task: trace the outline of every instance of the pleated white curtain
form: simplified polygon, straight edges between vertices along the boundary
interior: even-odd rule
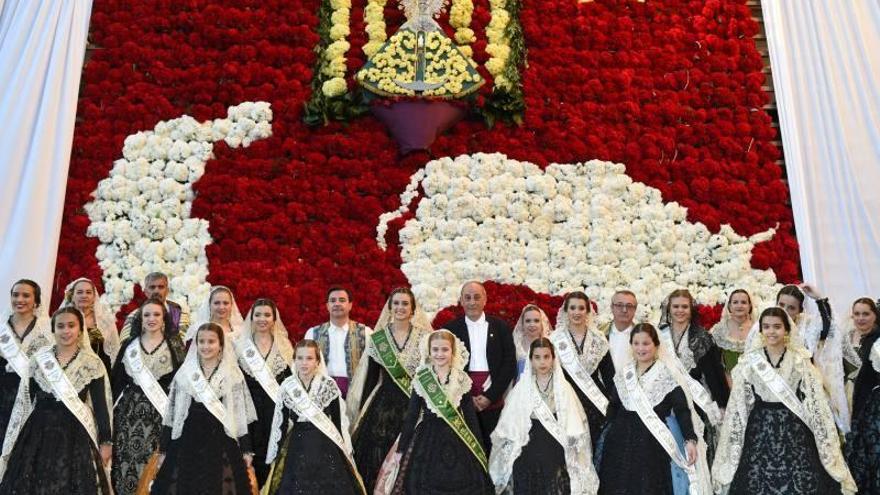
[[[32,278],[42,286],[46,304],[52,287],[72,143],[78,93],[86,45],[92,0],[0,0],[0,120],[3,124],[0,140],[0,234],[3,240],[0,250],[0,307],[7,307],[9,286],[18,278]]]
[[[814,282],[830,297],[838,311],[848,311],[853,300],[864,295],[880,298],[880,0],[762,0],[788,176],[805,281]]]

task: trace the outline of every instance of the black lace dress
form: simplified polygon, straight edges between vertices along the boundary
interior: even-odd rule
[[[16,396],[20,383],[20,377],[14,369],[7,369],[8,361],[0,355],[0,444],[5,436],[6,429],[14,406]],[[35,317],[25,330],[19,340],[19,344],[28,348],[24,351],[30,354],[34,347],[23,343],[34,330],[37,320]],[[10,316],[10,321],[2,323],[8,325],[13,336],[17,337]],[[43,345],[47,345],[50,342],[46,341]]]
[[[278,458],[275,462],[276,468],[269,482],[268,494],[299,495],[328,494],[339,495],[359,495],[363,494],[355,474],[346,458],[337,445],[309,421],[298,421],[299,417],[289,409],[285,407],[282,431],[288,431],[288,426],[292,423],[293,427],[286,439],[282,437]],[[341,431],[340,401],[337,397],[322,410],[330,419],[336,428]]]
[[[256,410],[257,420],[249,424],[248,428],[254,452],[253,465],[258,485],[263,486],[269,474],[269,465],[265,463],[275,406],[275,402],[269,397],[257,380],[247,373],[243,372],[247,386],[252,398]],[[289,367],[285,367],[275,378],[279,384],[291,374]]]
[[[494,488],[488,475],[472,452],[445,421],[430,410],[422,397],[413,392],[397,449],[402,455],[399,472],[393,493],[397,495],[467,495],[494,494]],[[474,407],[469,393],[465,393],[460,400],[460,409],[466,423],[482,445],[482,437]]]
[[[604,438],[604,448],[599,467],[599,493],[603,495],[673,495],[673,488],[669,455],[648,429],[637,413],[624,408],[617,394],[616,388],[612,388],[612,396],[608,411],[607,433]],[[673,411],[686,440],[696,440],[686,396],[680,387],[675,387],[653,408],[659,418],[667,418]]]
[[[11,453],[0,487],[0,495],[55,495],[60,494],[81,495],[110,494],[110,486],[99,454],[86,430],[68,408],[51,393],[44,391],[32,377],[29,391],[34,407],[19,434]],[[109,442],[111,438],[110,422],[105,393],[105,383],[103,377],[93,380],[81,389],[78,396],[93,408],[99,443]],[[74,359],[89,359],[81,355]]]
[[[749,415],[742,452],[737,469],[730,486],[729,495],[773,494],[802,495],[820,495],[840,493],[840,486],[826,471],[820,460],[812,431],[782,403],[766,402],[756,392],[754,406]]]
[[[529,434],[529,442],[522,449],[520,454],[513,465],[512,476],[513,494],[518,495],[568,495],[571,491],[571,484],[566,462],[564,449],[555,438],[547,431],[539,420],[532,418]]]
[[[880,338],[880,328],[875,327],[872,332],[863,337],[860,350],[862,364],[856,379],[853,397],[853,411],[852,428],[845,450],[847,462],[861,494],[880,495],[880,376],[870,360],[870,350]]]
[[[352,436],[355,463],[361,476],[368,493],[372,493],[379,471],[384,460],[402,429],[404,417],[408,408],[409,399],[394,382],[385,369],[371,358],[365,356],[364,359],[370,359],[362,398],[365,402],[370,393],[377,385],[381,375],[381,381],[373,399],[369,405]]]
[[[581,389],[570,375],[567,370],[563,369],[563,374],[568,382],[574,390],[586,414],[591,436],[592,447],[595,449],[605,425],[606,421],[606,417],[593,403]],[[614,366],[610,352],[608,352],[601,359],[591,377],[601,392],[607,397],[609,394],[605,384],[613,382],[614,370]]]
[[[153,452],[157,450],[162,426],[162,417],[127,371],[122,359],[131,345],[142,345],[136,336],[123,342],[114,367],[111,380],[114,398],[113,436],[114,444],[111,474],[115,495],[134,494],[142,472]],[[141,353],[147,367],[168,370],[156,380],[167,394],[175,372],[183,361],[184,353],[183,345],[177,334],[163,341],[150,353],[141,346]]]

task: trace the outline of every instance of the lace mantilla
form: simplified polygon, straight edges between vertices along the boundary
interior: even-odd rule
[[[654,364],[648,371],[638,378],[639,385],[645,393],[652,407],[655,407],[663,401],[669,393],[679,386],[672,374],[665,364],[658,360]],[[623,407],[629,411],[636,411],[633,400],[627,393],[626,383],[623,373],[616,373],[614,379]]]
[[[95,379],[104,377],[106,382],[106,373],[105,368],[100,358],[93,354],[89,353],[80,352],[67,366],[64,371],[74,388],[78,391],[82,390]],[[50,394],[52,393],[52,386],[42,372],[36,359],[32,358],[29,364],[29,374],[34,379],[41,389]]]
[[[591,374],[596,370],[605,354],[609,351],[609,345],[607,339],[596,329],[590,328],[585,335],[585,341],[582,354],[577,354],[578,359],[587,374]],[[575,343],[571,334],[568,331],[564,331],[560,334],[575,348]]]
[[[212,389],[226,410],[227,424],[236,431],[230,431],[224,427],[229,438],[237,439],[248,433],[247,425],[257,420],[256,411],[246,386],[243,375],[236,376],[219,376],[215,375],[209,382]],[[193,371],[190,366],[183,366],[178,371],[173,381],[168,395],[169,399],[168,410],[171,414],[166,414],[163,424],[172,428],[172,439],[179,438],[193,400],[199,401],[189,376]]]
[[[804,420],[813,434],[821,462],[830,476],[842,485],[842,493],[854,493],[856,487],[844,460],[831,408],[823,388],[820,374],[803,353],[790,349],[786,353],[779,368],[775,370],[795,392],[800,392]],[[733,386],[722,428],[712,472],[716,492],[722,492],[729,486],[737,469],[743,450],[749,415],[754,404],[756,392],[765,402],[780,402],[770,388],[757,374],[749,363],[756,359],[766,359],[751,351],[733,371]]]
[[[126,351],[132,345],[141,345],[141,357],[145,366],[157,380],[166,375],[174,371],[174,361],[172,357],[172,352],[167,339],[162,341],[158,348],[151,354],[146,351],[141,344],[139,339],[130,341],[125,347]],[[123,359],[126,373],[129,377],[135,378],[135,373],[131,370],[127,359]],[[179,358],[178,362],[182,361]]]
[[[341,393],[335,381],[328,376],[320,376],[316,375],[314,378],[308,393],[312,400],[321,410],[325,409],[328,405],[341,396]],[[284,405],[298,414],[294,406],[294,398],[287,392],[282,393]],[[297,376],[293,375],[285,380],[300,380]],[[281,389],[287,391],[286,386]],[[299,418],[302,420],[308,420],[304,418]]]
[[[739,353],[743,353],[745,350],[746,339],[736,339],[731,336],[729,327],[727,321],[723,320],[712,328],[711,336],[718,347],[722,349]],[[749,334],[747,330],[746,335]]]

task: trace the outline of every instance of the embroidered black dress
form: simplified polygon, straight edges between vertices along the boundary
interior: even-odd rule
[[[265,463],[275,405],[275,403],[264,390],[257,380],[243,370],[247,387],[250,393],[256,410],[257,420],[249,424],[248,428],[254,452],[254,458],[253,465],[258,484],[262,486],[265,482],[269,474],[269,465]],[[281,383],[291,374],[289,367],[285,366],[283,370],[275,376],[276,382]]]
[[[876,327],[862,338],[860,353],[862,364],[856,379],[853,397],[852,429],[845,449],[846,457],[860,494],[880,495],[880,376],[870,359],[871,349],[880,338],[880,327]]]
[[[529,433],[529,441],[522,449],[513,465],[512,476],[513,494],[518,495],[568,495],[571,491],[571,481],[568,473],[564,449],[554,437],[550,434],[539,420],[532,418]]]
[[[185,351],[178,335],[164,339],[151,353],[144,349],[138,337],[130,338],[123,342],[113,369],[111,381],[114,395],[113,438],[114,444],[111,474],[115,495],[134,494],[142,472],[153,452],[158,448],[160,435],[162,428],[162,418],[141,388],[128,373],[123,358],[131,346],[141,346],[140,350],[145,366],[151,370],[160,369],[166,372],[157,378],[158,383],[167,394],[174,375],[184,359]]]
[[[424,398],[413,392],[409,405],[397,450],[402,454],[399,473],[392,493],[412,495],[467,495],[494,494],[494,489],[489,476],[469,448],[444,420],[429,409]],[[460,400],[459,408],[467,425],[478,441],[482,444],[482,436],[474,407],[469,393],[465,393]]]
[[[2,443],[14,404],[16,396],[20,383],[20,378],[14,369],[8,366],[8,361],[0,355],[0,443]],[[33,334],[37,321],[36,317],[25,330],[18,344],[23,346],[25,352],[29,355],[39,347],[50,344],[50,342],[44,338],[38,337]],[[14,338],[18,337],[13,328],[10,316],[10,321],[1,323],[8,325]]]
[[[0,483],[0,495],[49,495],[66,494],[79,495],[110,494],[110,485],[103,468],[103,463],[90,435],[79,421],[64,404],[47,391],[32,377],[29,381],[29,395],[34,405],[33,410],[24,424],[12,449],[6,470]],[[99,443],[109,442],[111,438],[110,420],[105,393],[105,378],[101,376],[90,381],[79,390],[79,398],[93,409]],[[93,355],[79,354],[63,368],[94,375],[102,363]],[[31,375],[36,371],[36,362],[31,359]],[[74,384],[80,381],[73,377],[69,377]]]

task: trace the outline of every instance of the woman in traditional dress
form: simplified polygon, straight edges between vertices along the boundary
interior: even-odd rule
[[[14,405],[21,378],[27,376],[29,358],[40,348],[51,344],[54,340],[51,333],[49,318],[41,314],[44,307],[41,303],[41,291],[39,285],[31,280],[23,279],[14,283],[10,292],[11,306],[0,314],[0,442],[2,442]]]
[[[223,328],[214,323],[204,323],[197,328],[195,341],[190,347],[184,362],[172,381],[159,447],[159,469],[151,489],[152,495],[167,494],[210,495],[217,494],[242,495],[256,492],[255,481],[252,485],[248,472],[254,459],[247,425],[257,418],[244,378]]]
[[[854,385],[852,415],[852,427],[846,446],[846,458],[860,493],[872,495],[880,495],[880,312],[875,302],[868,298],[862,298],[857,300],[853,306],[853,318],[857,332],[861,333],[858,352],[861,363]],[[862,332],[862,329],[870,324],[870,331]]]
[[[695,299],[687,289],[679,289],[672,292],[664,302],[663,317],[659,331],[661,346],[665,346],[669,356],[677,358],[670,363],[687,378],[687,394],[693,401],[705,429],[697,432],[707,441],[707,463],[711,465],[717,440],[717,430],[722,418],[721,409],[725,408],[729,395],[729,388],[722,365],[721,352],[711,336],[699,323]],[[676,430],[674,422],[670,421],[670,425],[680,443],[683,439]]]
[[[83,314],[85,325],[91,346],[95,354],[99,356],[106,367],[109,376],[111,370],[111,366],[115,361],[120,348],[120,342],[116,324],[115,315],[105,303],[100,300],[100,296],[94,283],[89,278],[79,278],[67,285],[61,306],[72,306],[76,308]]]
[[[517,364],[517,372],[518,376],[522,375],[526,364],[529,360],[529,355],[531,343],[537,339],[543,337],[549,337],[552,330],[548,317],[541,308],[533,304],[528,304],[523,308],[515,326],[513,330],[513,339],[516,350]]]
[[[223,329],[225,334],[235,336],[243,329],[244,321],[241,313],[235,301],[234,295],[228,286],[212,286],[207,298],[198,308],[194,315],[184,340],[188,342],[194,338],[197,330],[202,324],[210,322],[217,324]]]
[[[606,386],[613,381],[614,367],[607,339],[593,324],[591,303],[587,295],[579,290],[567,294],[557,316],[557,325],[550,338],[556,349],[565,377],[573,387],[585,411],[589,424],[591,438],[594,448],[603,428],[608,401]]]
[[[849,431],[850,421],[849,406],[846,393],[843,349],[844,334],[834,321],[829,302],[815,287],[807,284],[785,286],[777,293],[777,305],[783,308],[797,327],[800,341],[810,354],[815,365],[822,376],[838,428],[845,433]],[[750,337],[759,335],[758,325],[753,325]]]
[[[801,344],[797,328],[783,309],[772,306],[762,312],[759,321],[760,337],[752,342],[733,373],[733,388],[723,423],[712,473],[716,492],[735,494],[782,493],[789,495],[852,493],[856,486],[843,458],[830,406],[822,387],[822,377],[810,361],[809,353]]]
[[[136,492],[141,475],[151,456],[157,448],[168,401],[167,393],[174,375],[184,360],[185,352],[179,333],[174,330],[173,321],[161,299],[152,298],[143,302],[132,320],[130,336],[124,341],[111,375],[114,403],[112,479],[115,495],[132,495]]]
[[[336,381],[328,375],[319,346],[315,340],[303,340],[297,343],[294,364],[296,376],[290,376],[281,384],[279,400],[274,411],[269,449],[266,460],[273,464],[270,478],[264,490],[265,495],[283,494],[292,495],[332,494],[337,495],[362,495],[366,493],[354,464],[344,401]]]
[[[706,495],[712,492],[708,476],[701,476],[695,464],[703,450],[699,447],[699,437],[694,425],[696,418],[689,398],[670,364],[675,358],[662,349],[657,330],[650,324],[642,323],[635,326],[629,336],[634,359],[615,375],[603,453],[599,464],[600,494],[671,495],[674,491],[670,460],[686,472],[690,493]],[[671,415],[686,440],[682,449],[664,420]]]
[[[722,361],[728,386],[731,384],[731,373],[739,357],[744,351],[747,338],[755,318],[754,309],[749,293],[743,289],[735,289],[729,296],[727,303],[724,307],[720,320],[710,331],[712,337],[721,352]]]
[[[474,405],[470,398],[471,380],[464,369],[469,360],[469,355],[463,343],[451,332],[444,328],[423,337],[420,343],[421,362],[413,378],[413,392],[401,434],[396,457],[400,467],[394,485],[393,494],[425,495],[444,494],[476,495],[493,493],[492,484],[487,471],[488,465]]]
[[[489,471],[498,494],[509,490],[518,495],[560,495],[564,494],[595,495],[600,484],[592,462],[590,434],[586,425],[586,416],[574,390],[564,377],[552,343],[547,338],[539,337],[530,344],[529,358],[522,377],[508,395],[498,424],[492,434],[493,449],[490,455]]]
[[[271,299],[261,298],[254,302],[245,320],[243,331],[233,340],[235,351],[257,413],[257,420],[248,425],[254,454],[254,468],[258,484],[263,485],[269,473],[269,467],[266,462],[266,456],[273,416],[279,396],[279,384],[290,375],[290,364],[293,357],[293,348],[275,303]]]
[[[846,384],[846,389],[848,404],[852,408],[854,386],[863,362],[862,355],[862,348],[864,340],[874,332],[880,322],[880,315],[877,311],[876,302],[866,296],[856,300],[852,305],[851,314],[843,330],[843,353]],[[870,353],[870,347],[864,351]]]
[[[350,388],[347,400],[349,416],[352,420],[352,437],[355,462],[368,492],[372,493],[380,468],[401,430],[411,392],[411,382],[419,361],[419,343],[423,336],[431,331],[430,321],[417,305],[415,297],[409,288],[396,288],[391,293],[375,326],[374,332],[368,337],[365,355],[370,359],[361,359]]]
[[[112,494],[106,467],[112,457],[110,388],[106,368],[90,347],[81,312],[73,307],[63,307],[54,313],[50,321],[55,343],[41,348],[29,359],[29,379],[21,382],[0,458],[0,494]]]

